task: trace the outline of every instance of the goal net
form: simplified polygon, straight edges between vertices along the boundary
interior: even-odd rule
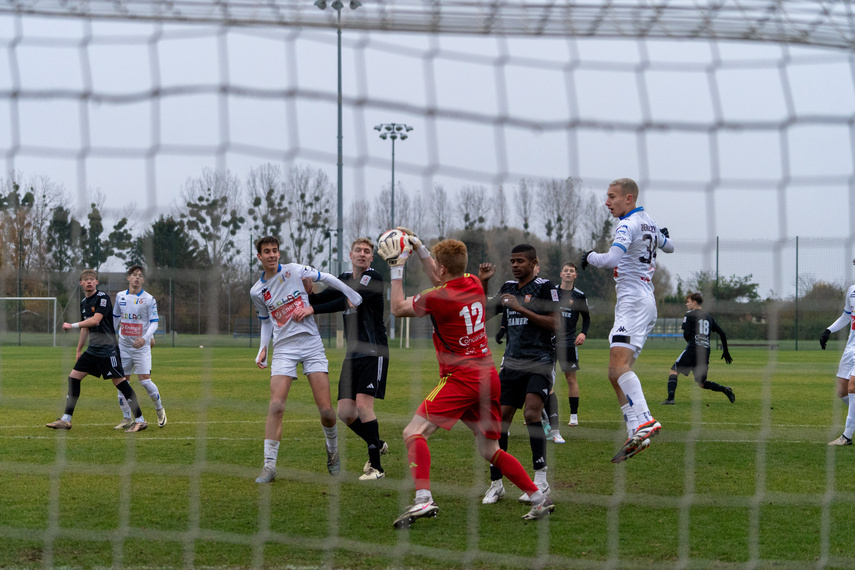
[[[305,566],[570,567],[852,566],[855,550],[836,536],[851,522],[850,461],[825,444],[840,435],[846,410],[831,389],[843,332],[821,353],[816,338],[839,314],[855,269],[855,20],[850,2],[531,2],[519,0],[311,2],[17,1],[0,4],[0,179],[0,272],[0,398],[10,398],[14,422],[0,429],[0,512],[36,513],[0,522],[0,536],[13,547],[1,565],[226,566]],[[270,232],[281,236],[283,258],[335,274],[348,269],[350,240],[405,224],[430,243],[453,236],[468,244],[472,272],[482,260],[499,264],[494,285],[512,277],[506,257],[517,242],[537,245],[543,274],[557,283],[563,262],[609,245],[614,227],[603,204],[608,183],[623,176],[638,181],[642,205],[673,237],[678,252],[658,258],[659,327],[636,365],[650,405],[666,427],[650,451],[623,465],[602,467],[625,434],[606,375],[614,293],[611,275],[587,271],[577,284],[588,293],[594,319],[579,374],[586,420],[562,448],[549,443],[549,479],[559,510],[543,524],[518,527],[514,493],[492,510],[480,503],[488,482],[486,468],[461,426],[430,438],[442,525],[393,534],[390,522],[413,497],[401,430],[436,382],[429,322],[396,324],[387,400],[375,404],[382,435],[390,444],[386,478],[370,488],[354,484],[364,460],[364,443],[338,421],[344,476],[327,481],[316,409],[301,378],[289,397],[276,485],[252,487],[261,463],[268,374],[251,369],[259,332],[246,292],[260,274],[252,241]],[[145,289],[155,296],[161,313],[152,374],[170,411],[170,425],[159,431],[142,386],[133,382],[151,426],[139,439],[110,438],[118,411],[114,390],[86,382],[73,432],[57,434],[40,427],[60,403],[77,336],[56,343],[57,298],[14,298],[20,282],[25,295],[59,294],[60,319],[74,320],[79,269],[96,266],[109,297],[128,287],[125,270],[137,260],[147,267]],[[733,345],[734,366],[712,368],[741,395],[729,409],[680,376],[681,405],[658,414],[669,368],[680,351],[684,295],[700,289]],[[333,403],[344,350],[335,343],[341,317],[315,316],[329,353]],[[527,434],[514,424],[510,450],[529,468]],[[428,285],[412,266],[407,273],[408,294]],[[567,389],[559,368],[556,392],[567,419]],[[33,392],[33,368],[52,380]]]

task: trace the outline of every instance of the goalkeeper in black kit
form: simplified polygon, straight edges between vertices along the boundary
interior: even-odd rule
[[[668,396],[662,405],[673,405],[679,374],[688,376],[691,371],[694,375],[695,381],[701,388],[724,393],[731,403],[735,403],[735,395],[731,387],[718,384],[707,380],[710,354],[710,332],[716,332],[719,336],[723,349],[722,358],[727,364],[731,364],[732,358],[728,350],[726,334],[709,314],[702,310],[703,296],[699,293],[692,293],[686,297],[686,304],[687,310],[682,323],[683,335],[688,344],[671,368],[667,384]]]

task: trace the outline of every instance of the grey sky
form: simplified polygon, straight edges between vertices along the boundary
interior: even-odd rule
[[[855,210],[852,118],[855,103],[851,52],[728,42],[443,36],[345,30],[343,37],[345,200],[374,196],[390,179],[391,143],[378,139],[373,124],[399,121],[416,127],[407,141],[396,143],[396,178],[409,193],[428,191],[438,181],[453,193],[467,183],[512,189],[520,177],[581,177],[585,186],[602,195],[609,180],[627,175],[642,182],[642,203],[673,235],[709,243],[718,235],[729,239],[832,238],[853,244]],[[222,34],[217,27],[0,16],[0,116],[8,117],[0,133],[3,168],[48,175],[65,186],[84,208],[88,188],[101,189],[111,212],[136,202],[141,223],[171,208],[185,179],[207,166],[228,167],[241,178],[259,163],[288,161],[323,166],[334,182],[336,154],[336,35],[333,29],[233,28]],[[80,104],[79,94],[92,91],[92,103]],[[21,91],[16,104],[9,96],[12,88]],[[221,85],[234,89],[228,97],[220,94]]]

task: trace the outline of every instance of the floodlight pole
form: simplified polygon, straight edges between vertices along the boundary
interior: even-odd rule
[[[390,138],[392,142],[391,183],[390,229],[396,227],[395,220],[395,142],[399,137],[402,141],[408,138],[408,133],[412,131],[414,127],[401,123],[382,123],[375,126],[374,129],[380,132],[380,138],[384,140]]]
[[[336,231],[337,235],[336,239],[338,274],[344,271],[343,245],[343,144],[342,91],[342,46],[341,11],[344,6],[342,0],[334,0],[328,5],[337,12],[336,22],[337,26],[337,210]],[[315,0],[314,5],[323,11],[328,7],[327,0]],[[349,7],[354,11],[363,4],[358,0],[350,0]]]

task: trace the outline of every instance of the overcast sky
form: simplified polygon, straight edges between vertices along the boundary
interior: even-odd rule
[[[835,279],[850,279],[853,272],[840,261],[853,256],[855,205],[852,188],[855,100],[852,53],[831,50],[705,41],[615,41],[444,36],[343,31],[345,199],[372,198],[390,181],[391,144],[379,139],[372,126],[385,121],[413,125],[409,140],[396,143],[396,179],[408,192],[423,192],[440,182],[452,193],[468,183],[512,190],[521,177],[580,177],[585,187],[603,195],[608,181],[627,175],[642,183],[641,204],[677,238],[707,245],[721,239],[826,238],[840,250],[815,270],[833,264]],[[243,180],[250,168],[266,162],[321,165],[335,182],[336,142],[336,31],[277,28],[219,28],[1,16],[0,21],[0,117],[0,151],[6,167],[29,175],[44,174],[63,184],[85,210],[92,188],[102,192],[111,213],[136,203],[138,230],[159,213],[170,211],[185,180],[207,167],[227,167]]]

